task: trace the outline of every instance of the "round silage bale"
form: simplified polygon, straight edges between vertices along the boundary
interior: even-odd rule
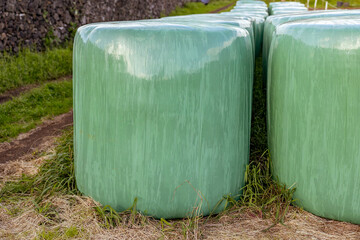
[[[195,215],[207,215],[211,212],[219,212],[223,204],[216,208],[218,202],[226,194],[237,194],[244,185],[244,172],[249,159],[250,126],[249,97],[253,66],[251,40],[247,31],[240,28],[204,25],[174,24],[152,21],[146,22],[100,23],[82,26],[77,30],[74,46],[74,129],[75,171],[78,188],[84,194],[90,196],[104,205],[109,205],[118,211],[126,209],[137,199],[136,208],[143,213],[159,218],[179,218]]]
[[[268,85],[268,126],[269,148],[273,166],[273,174],[288,187],[295,186],[296,190],[294,196],[297,204],[306,210],[323,217],[360,224],[360,95],[360,18],[348,17],[339,17],[335,19],[313,19],[290,22],[277,26],[269,54]]]

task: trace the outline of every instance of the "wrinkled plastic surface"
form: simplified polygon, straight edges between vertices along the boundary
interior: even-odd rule
[[[256,5],[247,4],[243,5],[240,5],[234,6],[233,10],[234,9],[238,9],[253,10],[257,10],[266,11],[266,12],[268,11],[268,7],[266,6]]]
[[[186,23],[190,24],[195,23],[203,23],[214,24],[229,25],[233,27],[237,26],[238,27],[242,28],[248,31],[252,41],[254,60],[255,58],[255,37],[254,33],[255,27],[253,21],[250,20],[252,19],[239,19],[223,16],[225,15],[215,14],[194,14],[192,15],[186,15],[180,16],[166,17],[159,19],[160,21],[171,22]]]
[[[243,1],[237,1],[236,6],[242,5],[246,5],[249,4],[254,5],[267,6],[267,4],[265,2],[261,1],[250,1],[252,0],[247,1],[241,0]]]
[[[269,58],[268,101],[268,127],[269,147],[273,165],[273,174],[289,187],[295,184],[296,190],[294,197],[296,203],[306,210],[323,217],[360,224],[360,96],[360,19],[326,19],[306,20],[286,23],[278,27],[271,46]]]
[[[294,14],[308,11],[308,9],[306,8],[300,8],[298,9],[291,9],[285,10],[287,9],[276,10],[272,11],[271,15],[279,15],[290,14]]]
[[[339,17],[348,16],[360,17],[360,10],[336,10],[334,11],[311,11],[300,13],[288,15],[276,16],[269,16],[266,20],[264,27],[263,46],[263,52],[262,56],[263,64],[263,75],[266,83],[267,70],[268,66],[268,55],[273,35],[275,31],[276,27],[284,23],[293,21],[309,19],[335,18]]]
[[[305,6],[305,5],[299,2],[273,2],[269,3],[269,10],[271,10],[276,7],[286,7],[301,6]]]
[[[86,25],[78,29],[74,45],[74,126],[75,170],[78,187],[84,194],[92,197],[104,205],[109,205],[119,211],[129,208],[137,197],[137,209],[149,215],[166,218],[177,218],[192,215],[193,207],[200,207],[198,214],[207,215],[213,210],[220,199],[227,194],[237,194],[244,184],[245,167],[249,159],[249,148],[251,107],[250,96],[252,89],[253,65],[251,39],[246,30],[219,26],[169,24],[160,22],[142,22],[129,23],[107,23]],[[222,208],[217,208],[215,212],[219,212]]]
[[[247,9],[233,9],[229,12],[233,13],[237,13],[248,14],[258,15],[264,17],[264,18],[268,16],[268,12],[263,10],[251,9],[253,10]]]

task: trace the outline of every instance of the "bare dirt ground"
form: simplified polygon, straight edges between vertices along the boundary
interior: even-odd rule
[[[4,163],[9,161],[20,160],[27,160],[33,158],[35,153],[36,154],[43,152],[50,148],[54,143],[55,137],[59,137],[64,129],[72,125],[73,119],[73,113],[71,110],[70,112],[57,116],[53,119],[44,121],[41,125],[34,129],[26,133],[21,134],[14,140],[10,142],[5,142],[0,144],[0,163]],[[1,168],[0,173],[1,175]]]

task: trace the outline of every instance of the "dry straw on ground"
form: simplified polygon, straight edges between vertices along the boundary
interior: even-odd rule
[[[285,223],[272,226],[274,220],[268,219],[263,219],[259,213],[254,210],[243,208],[233,208],[226,213],[215,217],[178,220],[163,222],[137,214],[132,220],[130,215],[124,215],[122,225],[112,228],[106,228],[93,207],[100,205],[88,197],[59,195],[51,197],[39,206],[31,199],[9,202],[0,202],[0,239],[105,239],[360,239],[360,226],[348,223],[328,220],[315,216],[298,208],[292,207],[287,214]],[[1,165],[1,183],[15,179],[24,173],[33,175],[46,156],[26,161],[11,162]]]

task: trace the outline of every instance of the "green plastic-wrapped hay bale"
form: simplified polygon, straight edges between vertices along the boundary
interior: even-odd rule
[[[360,96],[360,18],[353,18],[303,20],[286,23],[278,27],[271,46],[269,58],[268,89],[268,127],[269,147],[273,165],[273,173],[283,183],[289,187],[294,185],[296,189],[295,195],[296,203],[312,213],[323,217],[360,224]]]
[[[285,23],[299,20],[314,19],[318,19],[331,18],[331,19],[340,17],[349,16],[360,17],[360,10],[336,10],[334,11],[311,11],[299,13],[280,16],[269,16],[266,20],[264,27],[263,46],[262,50],[263,70],[264,83],[266,83],[267,72],[268,64],[268,57],[269,51],[272,41],[273,36],[275,32],[276,27],[281,25]]]
[[[173,24],[156,21],[90,24],[79,28],[75,37],[74,50],[74,124],[75,172],[79,190],[104,205],[109,205],[119,211],[126,209],[137,199],[136,208],[146,214],[159,218],[179,218],[197,214],[207,215],[212,211],[219,212],[223,204],[216,208],[218,202],[226,194],[237,194],[244,185],[244,172],[249,159],[250,125],[251,111],[250,100],[253,65],[251,40],[247,31],[240,28],[204,25]]]

